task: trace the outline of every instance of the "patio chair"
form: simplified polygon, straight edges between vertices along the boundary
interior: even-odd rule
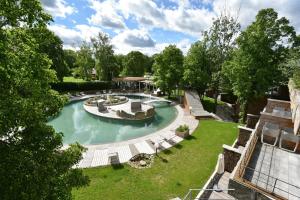
[[[299,136],[294,135],[293,130],[291,129],[286,129],[281,131],[281,135],[279,145],[280,148],[287,151],[292,152],[296,152],[297,148],[299,144]],[[292,149],[294,150],[291,150],[287,148],[283,147],[283,141],[285,141],[290,142],[295,144],[294,148]]]
[[[265,122],[265,123],[262,130],[261,139],[261,143],[269,145],[274,146],[277,144],[279,138],[280,132],[279,126],[278,124],[274,124],[269,122]],[[273,144],[266,143],[264,140],[264,137],[268,137],[275,138],[275,140]]]
[[[118,157],[118,152],[112,152],[108,153],[108,159],[110,164],[112,165],[116,165],[120,164],[119,155]]]

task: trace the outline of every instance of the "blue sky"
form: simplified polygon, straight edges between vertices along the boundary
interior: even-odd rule
[[[218,16],[223,9],[228,10],[232,16],[237,17],[243,28],[253,21],[258,10],[265,8],[272,7],[282,16],[287,17],[299,33],[300,19],[300,0],[268,0],[264,1],[252,0],[151,0],[41,0],[43,7],[53,16],[54,22],[48,27],[53,31],[64,41],[64,48],[78,48],[82,41],[89,41],[90,37],[96,36],[98,32],[106,32],[110,37],[116,53],[120,53],[125,54],[133,50],[138,50],[150,55],[162,51],[168,44],[175,44],[186,54],[191,44],[201,38],[201,33],[209,28],[214,17]]]

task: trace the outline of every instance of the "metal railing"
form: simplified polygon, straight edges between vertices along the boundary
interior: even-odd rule
[[[204,198],[200,198],[194,197],[194,192],[198,191],[197,192],[197,194],[201,191],[212,191],[212,192],[214,191],[219,192],[226,191],[226,192],[230,191],[234,191],[234,189],[205,189],[201,188],[203,189],[189,189],[188,193],[186,194],[182,200],[206,200],[204,199],[208,200],[206,199],[215,200],[221,200],[219,199]],[[232,199],[227,199],[230,200]]]
[[[245,167],[246,170],[251,170],[252,172],[256,172],[263,175],[268,177],[266,182],[264,179],[259,179],[259,174],[257,178],[256,178],[252,176],[250,181],[246,177],[245,180],[247,180],[248,184],[253,185],[258,188],[262,190],[266,191],[276,196],[282,196],[280,195],[275,193],[275,189],[279,190],[298,199],[300,199],[300,196],[296,195],[299,194],[300,194],[300,187],[297,186],[280,179],[277,178],[263,172],[257,170],[250,167]],[[278,184],[279,185],[281,185],[281,187],[277,187],[277,182],[278,183],[279,182],[283,183],[287,185],[295,188],[297,192],[297,194],[291,193],[289,190],[287,191],[283,189],[281,184]],[[258,182],[260,182],[266,184],[266,189],[259,186],[258,187]],[[252,182],[252,180],[256,180],[257,182],[256,184]],[[272,187],[272,190],[268,190],[268,186]],[[270,183],[273,178],[274,184],[270,184]]]

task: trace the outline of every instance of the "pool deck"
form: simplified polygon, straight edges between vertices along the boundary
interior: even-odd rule
[[[154,143],[158,143],[160,147],[159,151],[169,148],[175,145],[184,139],[175,135],[175,129],[180,125],[187,124],[190,129],[191,134],[197,127],[199,121],[192,116],[188,113],[184,111],[180,105],[175,106],[178,112],[176,119],[170,124],[166,127],[151,134],[138,138],[120,142],[106,144],[92,145],[82,145],[88,149],[83,155],[83,159],[74,167],[83,168],[102,166],[110,165],[110,158],[117,154],[120,163],[124,163],[128,162],[130,158],[139,153],[155,154],[155,150]],[[76,98],[75,100],[80,100],[89,98],[96,95],[88,95]],[[65,148],[69,147],[66,144],[64,147]],[[160,99],[155,97],[152,99]],[[146,95],[142,96],[150,97]]]

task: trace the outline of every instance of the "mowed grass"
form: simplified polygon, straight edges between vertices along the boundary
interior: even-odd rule
[[[71,76],[69,77],[65,77],[63,78],[63,82],[87,82],[84,80],[79,78],[75,78]]]
[[[225,144],[231,145],[234,141],[237,135],[237,124],[234,123],[222,122],[211,120],[201,120],[198,127],[190,138],[164,152],[161,152],[154,162],[151,168],[145,169],[136,169],[132,168],[126,164],[116,168],[110,167],[94,168],[84,169],[84,173],[89,176],[91,181],[88,187],[73,190],[74,199],[79,200],[106,199],[152,199],[168,199],[176,197],[182,197],[187,193],[190,188],[202,188],[214,170],[217,160],[218,155],[222,150],[222,145]]]

